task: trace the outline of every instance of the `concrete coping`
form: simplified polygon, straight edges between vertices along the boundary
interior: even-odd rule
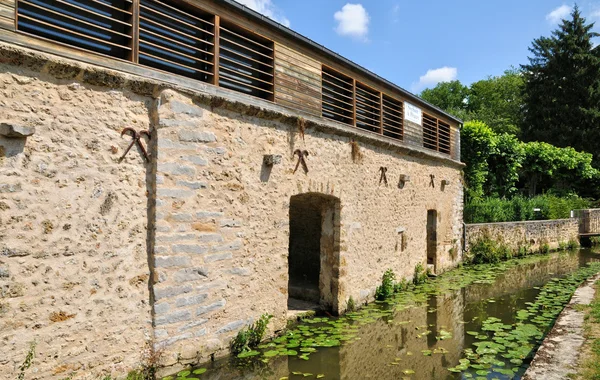
[[[165,73],[127,63],[99,58],[91,58],[90,54],[76,53],[67,48],[58,49],[53,45],[37,41],[33,42],[20,35],[0,30],[0,63],[12,65],[47,74],[57,79],[75,80],[90,85],[125,90],[141,95],[159,98],[161,92],[170,89],[191,97],[199,103],[249,116],[296,126],[301,121],[309,128],[357,140],[390,151],[394,151],[414,157],[436,161],[448,166],[461,169],[466,165],[449,156],[420,147],[407,144],[372,132],[364,131],[356,127],[333,121],[255,97],[205,83],[191,80],[177,75]]]

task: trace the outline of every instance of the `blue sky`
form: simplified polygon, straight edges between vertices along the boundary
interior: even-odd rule
[[[423,88],[435,86],[436,82],[457,79],[466,84],[494,75],[500,75],[507,69],[527,62],[528,49],[533,39],[543,35],[548,36],[557,26],[562,16],[567,18],[574,3],[552,0],[354,0],[349,1],[329,0],[236,0],[264,14],[412,92],[419,93]],[[583,0],[577,3],[588,21],[596,21],[598,25],[595,29],[600,32],[600,0]]]

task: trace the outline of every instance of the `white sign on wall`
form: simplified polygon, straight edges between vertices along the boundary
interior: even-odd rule
[[[411,104],[407,102],[404,102],[404,116],[405,120],[415,123],[419,125],[422,125],[422,110],[416,106]]]

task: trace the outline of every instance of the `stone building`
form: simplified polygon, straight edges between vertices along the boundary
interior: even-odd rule
[[[229,0],[79,0],[75,1],[1,0],[0,5],[0,367],[0,373],[14,379],[33,341],[38,354],[30,371],[37,378],[96,378],[101,374],[122,375],[147,359],[145,346],[160,348],[165,366],[201,361],[226,354],[230,340],[239,330],[266,312],[274,316],[270,334],[283,329],[291,312],[319,306],[333,313],[343,313],[350,297],[357,303],[370,302],[385,270],[391,267],[399,278],[411,279],[418,263],[438,273],[457,264],[462,258],[462,189],[459,137],[460,121],[402,89],[296,33]]]

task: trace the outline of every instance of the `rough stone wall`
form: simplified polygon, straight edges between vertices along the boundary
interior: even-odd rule
[[[40,60],[37,70],[29,71],[21,59],[19,65],[0,64],[0,123],[35,127],[36,133],[26,139],[1,138],[0,166],[0,378],[17,378],[18,367],[25,359],[31,342],[37,342],[35,361],[26,376],[32,379],[63,379],[75,373],[74,378],[98,379],[102,374],[122,375],[137,365],[146,339],[151,336],[151,320],[149,300],[149,272],[146,246],[147,226],[146,167],[135,148],[122,163],[117,162],[130,140],[120,137],[121,128],[128,126],[148,130],[151,99],[128,92],[83,84],[80,79],[60,79],[40,72]],[[77,75],[81,70],[60,71],[55,64],[56,74]],[[0,62],[7,62],[11,56],[7,53]]]
[[[486,235],[496,240],[504,243],[513,249],[517,250],[521,246],[527,247],[534,251],[539,249],[541,245],[548,244],[551,249],[557,249],[560,243],[567,243],[571,240],[579,241],[579,223],[577,218],[559,220],[543,221],[511,222],[500,223],[470,224],[466,225],[466,241],[465,250],[468,251],[470,244],[472,244],[478,239]]]
[[[157,283],[154,287],[157,343],[164,346],[172,365],[177,357],[185,359],[205,358],[210,353],[224,354],[229,342],[238,330],[264,313],[274,314],[272,326],[277,330],[284,328],[287,318],[289,219],[290,198],[297,194],[316,193],[337,197],[341,203],[339,267],[333,269],[339,278],[339,311],[343,311],[350,295],[359,303],[371,300],[385,270],[391,268],[402,278],[412,278],[416,264],[426,261],[426,225],[428,209],[438,209],[438,270],[442,271],[459,262],[462,256],[460,249],[462,206],[462,189],[460,167],[430,158],[410,156],[391,147],[384,148],[359,142],[362,158],[357,163],[352,160],[350,138],[308,127],[302,137],[296,125],[242,114],[231,109],[213,108],[174,91],[166,90],[161,95],[157,118],[157,144],[156,236],[155,259]],[[296,149],[309,150],[307,161],[309,172],[305,174],[301,166],[294,174],[297,158],[292,155]],[[281,163],[269,168],[263,164],[263,155],[282,155]],[[388,186],[379,183],[381,167],[387,167]],[[402,189],[398,186],[400,174],[411,177]],[[450,182],[447,186],[441,186],[442,179]]]

